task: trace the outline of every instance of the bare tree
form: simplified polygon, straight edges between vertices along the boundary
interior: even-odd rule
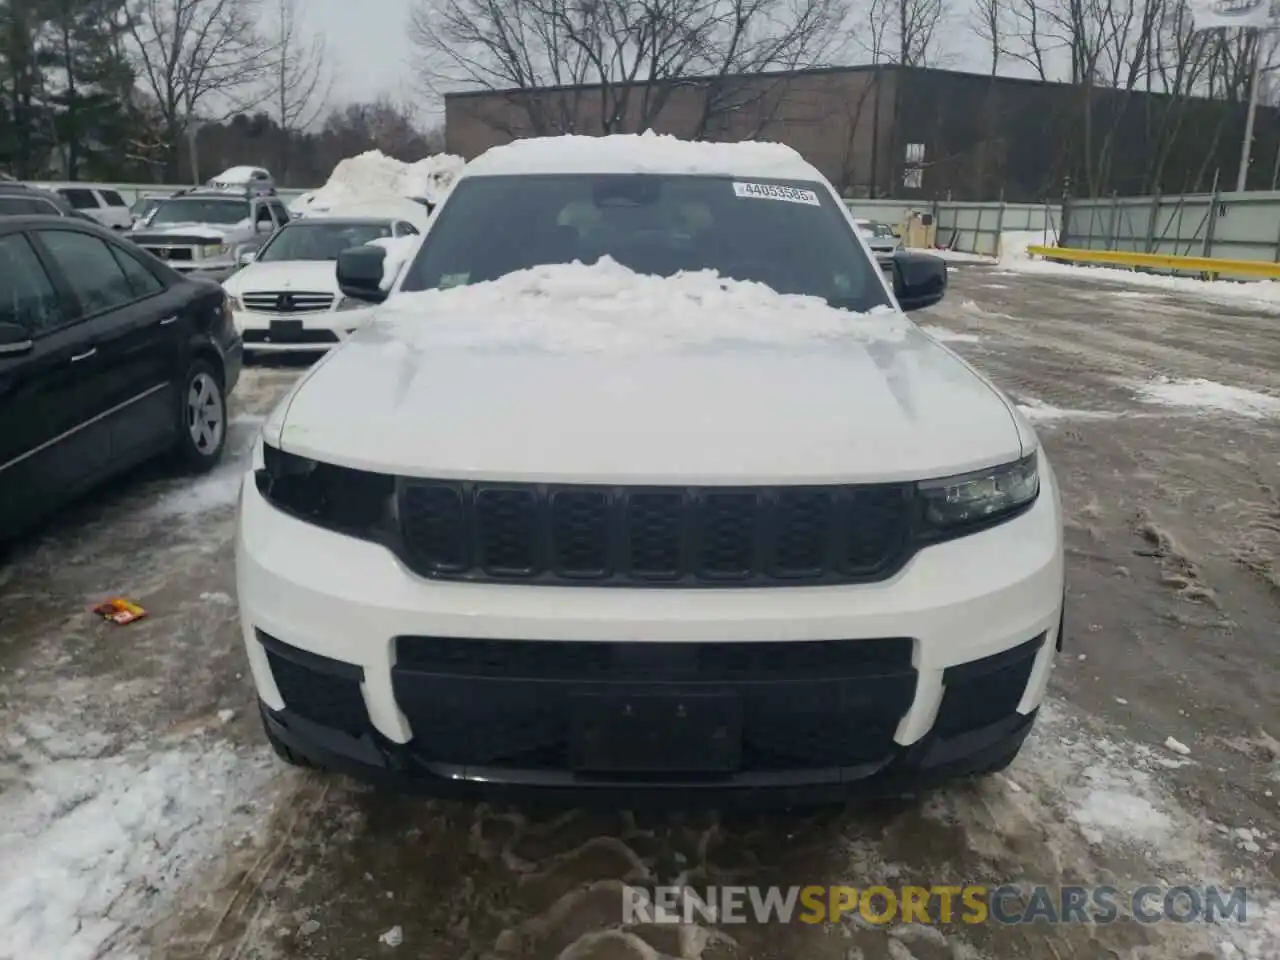
[[[325,110],[333,84],[333,77],[327,69],[327,46],[322,35],[307,32],[298,11],[297,0],[275,0],[274,32],[269,38],[273,49],[272,64],[270,73],[271,95],[268,102],[272,116],[285,135],[280,140],[277,177],[287,178],[291,160],[290,151],[296,134],[309,129],[318,121]]]
[[[1005,13],[1005,0],[972,0],[969,23],[972,33],[985,44],[990,57],[990,68],[989,75],[994,78],[998,75],[1003,48]]]
[[[763,105],[776,90],[768,80],[746,83],[739,75],[793,69],[822,64],[838,40],[849,0],[489,0],[418,0],[410,19],[410,34],[422,56],[421,82],[434,92],[462,87],[507,92],[507,105],[516,107],[523,132],[541,134],[587,130],[610,133],[649,128],[678,90],[698,90],[703,104],[692,135],[706,135],[721,117]],[[504,121],[497,116],[480,118],[499,126]]]
[[[938,66],[944,57],[942,29],[949,13],[947,0],[870,0],[866,15],[867,26],[855,33],[856,42],[876,62],[893,63],[908,67],[923,67]]]
[[[219,120],[264,102],[263,81],[274,64],[271,45],[256,29],[260,8],[259,0],[139,0],[130,23],[129,53],[144,91],[153,98],[166,151],[166,175],[177,180],[179,148],[183,135],[193,131],[202,111],[212,114],[205,119]]]

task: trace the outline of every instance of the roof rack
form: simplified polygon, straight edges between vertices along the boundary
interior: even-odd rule
[[[208,185],[190,188],[185,192],[192,194],[251,197],[264,196],[278,196],[277,190],[273,184],[261,182],[242,184],[230,184],[223,186],[216,186]]]

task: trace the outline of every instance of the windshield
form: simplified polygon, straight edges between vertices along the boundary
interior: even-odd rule
[[[130,212],[135,215],[142,216],[154,209],[161,203],[163,198],[149,197],[143,197],[136,199],[130,208]]]
[[[202,198],[174,198],[161,201],[150,221],[150,225],[184,223],[219,224],[235,224],[250,217],[250,207],[248,201],[240,199]]]
[[[826,189],[817,183],[774,180],[746,183],[723,177],[683,175],[532,175],[476,178],[461,181],[437,215],[438,219],[409,269],[401,290],[414,291],[493,280],[510,272],[545,264],[596,261],[605,255],[640,273],[667,276],[680,272],[712,269],[729,278],[762,282],[778,292],[813,295],[848,309],[863,310],[889,302],[877,268],[865,257],[844,211]]]
[[[256,258],[257,262],[302,261],[336,261],[341,252],[352,247],[364,245],[374,240],[393,236],[390,223],[353,224],[331,223],[312,220],[288,225],[280,230]]]
[[[867,221],[857,221],[858,228],[866,235],[873,238],[893,238],[894,234],[891,226],[885,223],[873,221]]]

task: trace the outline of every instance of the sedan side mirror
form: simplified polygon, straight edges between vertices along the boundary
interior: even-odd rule
[[[898,250],[893,255],[892,267],[894,292],[902,311],[913,311],[933,306],[942,300],[946,291],[948,279],[946,263],[940,258],[912,251]]]
[[[382,289],[385,265],[386,249],[380,246],[366,245],[348,249],[339,253],[336,270],[338,283],[343,296],[375,304],[384,302],[388,296],[388,291]]]
[[[246,266],[255,260],[258,252],[257,250],[247,250],[240,253],[237,261],[239,266]]]
[[[0,322],[0,358],[25,354],[31,351],[34,345],[30,331],[25,326],[11,322]]]

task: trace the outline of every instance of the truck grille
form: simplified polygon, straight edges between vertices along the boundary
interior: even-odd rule
[[[335,298],[333,293],[284,291],[261,291],[243,294],[242,299],[247,309],[264,313],[300,313],[328,311],[331,307]]]
[[[180,261],[189,262],[194,259],[194,250],[190,247],[164,246],[155,246],[140,244],[142,248],[158,258],[167,261]]]
[[[682,488],[473,484],[464,482],[409,480],[402,483],[398,504],[404,560],[418,574],[441,579],[668,586],[854,583],[882,579],[892,574],[907,556],[913,503],[908,485],[721,488]]]

